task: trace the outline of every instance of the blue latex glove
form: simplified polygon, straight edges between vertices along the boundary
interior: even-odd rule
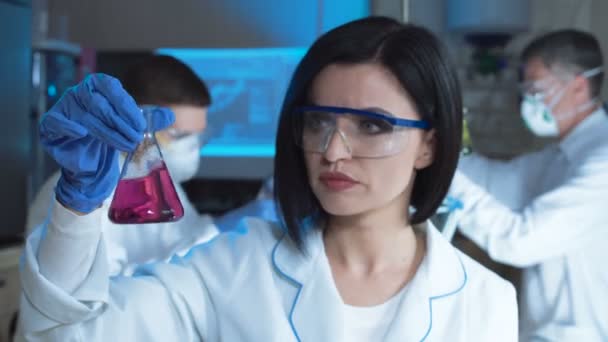
[[[78,85],[67,90],[57,103],[42,117],[39,127],[40,140],[45,149],[58,163],[62,169],[62,174],[55,189],[57,200],[65,206],[83,213],[88,213],[99,207],[112,192],[118,181],[119,176],[118,151],[133,151],[143,138],[146,122],[139,108],[133,99],[123,88],[118,80],[110,76],[102,74],[95,74],[88,77]],[[151,123],[153,131],[163,129],[174,123],[174,114],[168,109],[159,107],[155,120]]]

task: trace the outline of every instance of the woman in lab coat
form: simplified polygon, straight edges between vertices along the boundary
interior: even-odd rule
[[[173,57],[162,55],[154,55],[130,66],[122,79],[124,87],[137,103],[161,105],[171,108],[177,120],[170,128],[156,134],[176,189],[184,209],[184,216],[179,221],[173,222],[149,224],[113,224],[106,215],[102,219],[102,229],[104,233],[111,275],[130,274],[138,264],[166,260],[175,254],[183,254],[194,245],[208,240],[217,234],[218,230],[209,215],[200,215],[190,202],[181,184],[194,177],[198,169],[203,135],[207,124],[207,109],[211,102],[209,91],[203,81],[185,64]],[[58,170],[43,185],[29,208],[25,230],[28,234],[36,227],[45,221],[54,198],[54,189],[62,173]],[[110,204],[109,199],[103,203],[103,211],[107,212]]]
[[[448,188],[458,160],[462,119],[459,87],[438,40],[427,30],[385,18],[372,17],[348,23],[328,32],[314,43],[296,70],[286,96],[278,127],[275,166],[275,195],[280,208],[282,225],[274,225],[258,219],[246,219],[238,228],[192,250],[187,256],[164,263],[140,267],[133,277],[108,278],[106,251],[98,223],[105,211],[80,212],[60,199],[54,204],[48,225],[34,232],[28,239],[22,276],[24,329],[30,340],[95,341],[377,341],[517,341],[517,312],[514,287],[453,248],[427,221],[440,204]],[[118,89],[104,90],[109,77],[100,77],[84,86],[96,86],[109,95],[101,101],[128,103],[125,92]],[[137,111],[116,110],[127,121],[136,119]],[[52,146],[49,153],[60,155]]]

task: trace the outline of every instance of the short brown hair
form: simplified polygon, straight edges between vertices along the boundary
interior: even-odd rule
[[[171,56],[161,55],[154,55],[147,58],[143,61],[134,65],[127,70],[121,81],[125,89],[135,100],[140,105],[148,104],[159,105],[190,105],[202,107],[206,107],[210,105],[211,99],[208,89],[204,82],[186,65],[177,59]]]

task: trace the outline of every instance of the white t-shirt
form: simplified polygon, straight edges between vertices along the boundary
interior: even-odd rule
[[[400,292],[384,303],[375,306],[365,307],[352,306],[347,304],[343,304],[344,318],[344,341],[355,342],[361,342],[382,341],[388,330],[389,326],[395,317],[405,290],[405,286]]]

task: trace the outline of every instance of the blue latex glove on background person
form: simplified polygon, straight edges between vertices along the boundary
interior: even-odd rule
[[[143,134],[146,128],[146,121],[134,99],[125,90],[117,79],[104,74],[92,74],[77,85],[67,90],[60,99],[42,118],[39,125],[40,141],[46,150],[62,168],[61,175],[55,190],[57,200],[65,206],[80,212],[88,213],[99,207],[112,192],[118,182],[119,174],[118,155],[119,151],[132,152],[143,138]],[[175,119],[170,109],[159,107],[151,126],[151,130],[161,130],[172,124]]]

